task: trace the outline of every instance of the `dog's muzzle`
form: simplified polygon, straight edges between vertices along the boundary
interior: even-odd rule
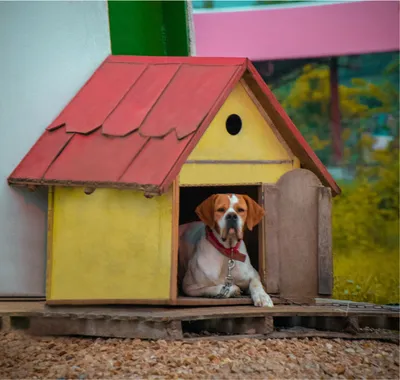
[[[238,221],[238,215],[234,213],[230,213],[225,216],[226,221],[226,224],[228,231],[232,228],[235,230],[237,229]]]
[[[226,230],[226,232],[227,236],[225,237],[234,235],[238,236],[238,215],[235,213],[230,213],[225,216]]]

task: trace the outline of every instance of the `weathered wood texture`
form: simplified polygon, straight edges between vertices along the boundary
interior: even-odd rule
[[[131,320],[103,319],[77,319],[54,317],[47,318],[39,317],[32,317],[30,322],[29,333],[36,335],[71,335],[94,336],[126,338],[157,339],[180,339],[184,336],[182,335],[181,321],[158,322]]]
[[[344,317],[355,315],[359,317],[364,317],[385,316],[389,318],[399,319],[399,312],[388,308],[377,308],[373,306],[367,307],[353,307],[349,304],[324,306],[297,306],[281,305],[271,308],[262,308],[251,306],[188,307],[153,307],[123,306],[113,305],[112,307],[102,306],[55,306],[49,307],[43,304],[35,303],[35,305],[16,305],[12,307],[4,307],[4,303],[0,303],[0,316],[27,316],[31,317],[36,316],[93,319],[103,318],[114,319],[122,319],[155,321],[178,320],[194,320],[218,318],[255,317],[269,316],[280,317],[304,316],[307,317],[318,316],[327,317],[331,316]]]
[[[283,175],[277,183],[279,191],[279,246],[280,268],[280,296],[294,300],[305,297],[317,297],[318,291],[318,191],[321,186],[320,180],[310,171],[303,169],[296,169]]]
[[[7,303],[11,303],[16,302],[16,303],[27,302],[29,305],[29,303],[38,302],[44,302],[46,298],[44,297],[0,297],[0,303],[7,302]]]
[[[266,218],[264,217],[260,222],[257,227],[258,253],[258,272],[260,275],[261,282],[266,290],[267,285],[266,282],[267,274],[266,253],[265,255],[266,249],[266,237],[265,230]],[[262,185],[258,186],[257,193],[257,200],[258,204],[263,205],[264,199],[264,189]],[[253,265],[253,261],[251,260],[251,261]]]
[[[120,307],[115,305],[111,307],[97,306],[69,306],[49,307],[42,303],[10,303],[0,303],[0,325],[3,330],[24,329],[36,335],[74,335],[158,339],[181,339],[188,333],[206,331],[227,334],[272,334],[283,328],[311,328],[319,330],[337,331],[351,335],[362,333],[362,327],[369,327],[394,330],[399,328],[399,311],[393,308],[351,303],[326,306],[277,306],[273,308],[259,308],[251,306],[200,307],[194,308],[148,307],[128,306]]]
[[[333,267],[332,244],[332,225],[331,202],[331,189],[326,187],[320,187],[318,190],[318,294],[327,296],[331,295],[333,290]]]
[[[130,307],[120,308],[115,306],[111,308],[101,307],[70,307],[48,308],[43,303],[27,302],[0,303],[0,330],[6,332],[18,329],[22,329],[36,335],[73,335],[153,339],[182,339],[189,342],[205,339],[214,340],[224,340],[244,338],[295,338],[315,337],[353,339],[377,339],[399,343],[399,313],[394,310],[373,305],[354,303],[333,306],[305,307],[284,306],[266,310],[252,307],[227,307],[183,309]],[[217,332],[219,336],[211,336]]]
[[[217,306],[240,305],[252,305],[252,301],[250,297],[242,296],[244,297],[239,297],[222,299],[201,297],[186,297],[182,296],[178,297],[175,304],[181,306]]]
[[[266,285],[266,289],[268,293],[279,293],[280,289],[279,283],[280,279],[280,263],[279,240],[279,189],[274,185],[263,185],[264,205],[264,209],[266,210],[266,214],[264,224],[265,245],[266,267],[266,272],[264,273],[263,280]]]
[[[266,285],[267,292],[278,295],[289,302],[313,303],[306,300],[311,300],[318,296],[331,296],[333,288],[332,232],[331,209],[331,189],[323,186],[318,178],[311,171],[304,169],[295,169],[282,176],[276,185],[268,184],[263,184],[264,206],[266,213],[264,226],[266,267],[265,272],[261,274]]]
[[[8,332],[12,329],[11,326],[11,317],[7,316],[4,316],[0,318],[0,330],[3,331]]]

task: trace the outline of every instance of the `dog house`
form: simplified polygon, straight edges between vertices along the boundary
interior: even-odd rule
[[[251,303],[250,298],[216,299],[182,297],[178,284],[178,225],[195,219],[195,207],[211,194],[222,192],[246,193],[265,206],[266,216],[260,225],[244,237],[253,266],[258,270],[268,293],[286,300],[310,300],[318,296],[330,296],[332,291],[331,198],[339,193],[340,189],[291,121],[248,59],[240,58],[160,57],[109,56],[60,114],[49,126],[8,178],[9,185],[26,186],[33,190],[38,186],[48,186],[48,240],[46,296],[48,304],[112,304],[123,303],[181,305]]]

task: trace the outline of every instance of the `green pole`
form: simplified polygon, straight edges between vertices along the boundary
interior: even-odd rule
[[[173,1],[113,1],[109,0],[108,2],[111,48],[112,54],[121,55],[180,56],[186,56],[190,54],[187,10],[187,4],[185,0]]]

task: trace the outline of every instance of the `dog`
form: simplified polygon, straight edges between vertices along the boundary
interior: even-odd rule
[[[251,264],[243,238],[245,228],[251,230],[260,222],[264,215],[264,209],[247,195],[229,194],[215,194],[206,199],[194,210],[201,221],[184,224],[179,227],[179,280],[184,294],[193,297],[209,297],[226,298],[240,296],[242,291],[250,294],[254,305],[261,307],[273,307],[273,303],[269,295],[265,292],[258,273]],[[230,272],[231,278],[227,278],[230,265]]]

